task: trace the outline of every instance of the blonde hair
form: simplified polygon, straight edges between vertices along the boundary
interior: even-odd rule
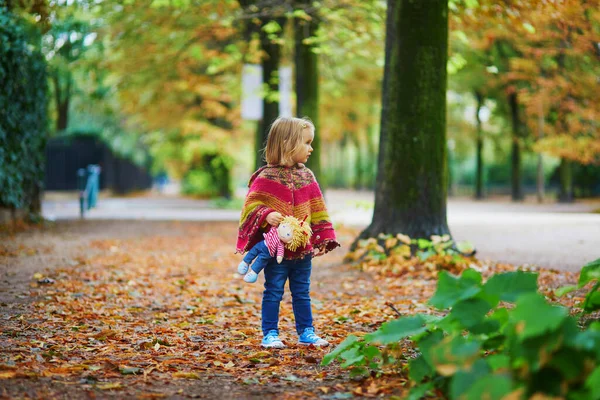
[[[292,240],[284,246],[291,251],[295,251],[299,248],[303,248],[308,243],[312,233],[311,227],[309,222],[305,220],[301,221],[293,216],[285,216],[279,224],[289,224],[292,228]]]
[[[264,150],[266,162],[271,165],[293,165],[293,156],[299,147],[303,139],[303,131],[306,129],[312,129],[314,132],[314,125],[308,118],[282,117],[278,117],[271,125],[268,135],[265,151]]]

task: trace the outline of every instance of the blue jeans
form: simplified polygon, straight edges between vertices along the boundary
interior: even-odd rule
[[[285,283],[289,278],[289,286],[292,296],[292,303],[296,326],[296,330],[299,335],[303,332],[305,328],[313,327],[313,320],[311,307],[310,290],[310,278],[312,267],[312,256],[308,254],[305,258],[294,260],[284,260],[281,264],[277,264],[276,260],[272,259],[265,268],[265,290],[263,294],[262,305],[262,328],[264,336],[271,330],[278,330],[279,315],[280,303],[282,299],[284,291]]]
[[[252,270],[258,274],[275,258],[270,255],[268,248],[263,240],[254,246],[244,257],[243,260],[246,264],[251,265]],[[256,259],[253,265],[252,263]]]

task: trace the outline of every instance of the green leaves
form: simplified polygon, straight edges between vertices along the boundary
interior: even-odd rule
[[[388,344],[397,342],[402,339],[425,331],[425,320],[419,315],[415,316],[402,318],[385,323],[375,332],[365,336],[365,341],[372,343]]]
[[[596,260],[585,265],[581,270],[578,285],[580,288],[590,282],[594,280],[600,280],[600,258]]]
[[[35,194],[42,191],[45,142],[47,134],[47,64],[39,48],[36,38],[26,37],[27,33],[35,32],[36,28],[4,9],[0,9],[0,81],[2,88],[0,95],[0,109],[2,113],[0,120],[0,190],[0,207],[13,207],[17,209],[30,209],[36,201]]]
[[[441,389],[449,399],[502,399],[508,396],[518,397],[525,393],[569,394],[570,398],[600,398],[600,323],[592,323],[586,331],[581,332],[566,308],[550,304],[537,290],[537,273],[518,271],[493,275],[485,284],[477,271],[465,270],[460,277],[444,271],[440,272],[436,291],[429,303],[441,310],[451,308],[444,318],[427,314],[405,317],[385,323],[376,331],[365,336],[363,342],[351,336],[323,360],[325,366],[335,357],[344,360],[343,367],[350,367],[364,375],[365,369],[395,363],[394,359],[386,359],[386,349],[380,353],[372,344],[384,345],[391,351],[397,351],[401,339],[410,338],[420,354],[408,362],[409,378],[416,384],[411,390],[408,398],[420,398],[433,388]],[[597,279],[600,260],[587,265],[582,272],[583,285]],[[589,304],[600,303],[600,292],[594,291]],[[501,301],[516,302],[516,306],[507,308],[498,306]],[[368,364],[375,358],[380,358],[381,362]]]
[[[324,357],[320,365],[326,366],[330,364],[337,356],[351,348],[358,342],[358,338],[354,335],[350,335],[331,352]]]
[[[480,292],[481,275],[477,272],[473,270],[466,270],[460,277],[456,277],[445,271],[441,271],[439,275],[438,287],[434,296],[430,299],[429,303],[439,309],[444,309],[452,306],[459,301],[470,298]]]
[[[479,298],[471,298],[457,303],[453,308],[450,314],[452,318],[460,322],[462,326],[469,328],[473,328],[482,322],[488,311],[490,311],[491,307],[489,303]]]
[[[589,399],[596,399],[594,400],[600,399],[600,366],[598,366],[588,377],[585,383],[585,387],[589,390]]]
[[[559,288],[554,291],[557,296],[562,296],[573,291],[581,288],[593,281],[597,281],[595,285],[590,290],[586,295],[584,301],[581,305],[584,311],[588,313],[600,310],[600,258],[587,264],[582,268],[577,286],[570,285]]]
[[[515,324],[516,329],[518,336],[521,340],[540,335],[558,328],[563,322],[569,313],[565,308],[550,305],[539,294],[526,294],[519,299],[516,307],[511,314],[511,322]]]
[[[488,280],[484,286],[484,290],[486,293],[499,299],[499,300],[513,302],[521,295],[527,293],[535,293],[537,290],[537,279],[538,275],[534,273],[519,271],[494,275]]]

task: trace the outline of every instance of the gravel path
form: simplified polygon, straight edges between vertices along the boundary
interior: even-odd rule
[[[600,209],[600,202],[579,202],[571,204],[546,203],[540,204],[533,202],[513,203],[504,198],[490,199],[478,202],[468,199],[453,198],[448,201],[448,219],[450,228],[455,240],[472,242],[477,249],[479,258],[505,262],[519,265],[526,264],[575,272],[586,263],[600,257],[600,214],[592,211]],[[211,208],[211,203],[206,201],[168,197],[141,197],[137,198],[109,198],[100,200],[97,208],[90,211],[86,218],[96,220],[130,219],[139,220],[238,221],[239,210],[227,210]],[[372,217],[373,193],[336,190],[328,190],[327,201],[333,221],[338,224],[362,228],[368,225]],[[76,198],[63,197],[49,196],[43,207],[44,217],[58,220],[79,218]]]

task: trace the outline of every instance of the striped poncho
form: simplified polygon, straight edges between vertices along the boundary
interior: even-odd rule
[[[293,167],[277,166],[268,165],[257,170],[252,176],[249,182],[249,189],[242,211],[240,221],[236,251],[243,254],[263,239],[262,233],[268,229],[266,218],[268,214],[275,211],[280,213],[284,216],[290,215],[310,223],[313,233],[310,242],[304,247],[298,249],[294,252],[285,249],[284,259],[295,259],[302,258],[312,252],[314,248],[328,252],[341,245],[336,240],[335,232],[329,218],[322,193],[312,171],[303,165],[299,164]]]

